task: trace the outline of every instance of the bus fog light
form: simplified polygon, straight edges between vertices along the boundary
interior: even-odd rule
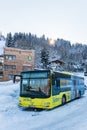
[[[21,100],[19,98],[19,103],[21,103]]]

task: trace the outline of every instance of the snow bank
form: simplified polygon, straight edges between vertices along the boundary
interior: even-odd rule
[[[0,112],[10,110],[8,109],[14,106],[14,105],[18,105],[16,104],[15,103],[15,102],[18,103],[18,99],[17,98],[19,94],[18,95],[19,91],[19,83],[13,84],[13,82],[11,81],[7,82],[0,82]]]

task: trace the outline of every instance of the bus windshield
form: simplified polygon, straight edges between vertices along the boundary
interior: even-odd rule
[[[45,98],[50,96],[50,88],[51,84],[50,86],[50,81],[49,77],[46,76],[46,74],[41,74],[41,78],[40,76],[40,72],[39,74],[35,75],[37,74],[31,74],[27,75],[29,74],[25,75],[24,73],[21,84],[21,96],[29,97],[34,98]]]

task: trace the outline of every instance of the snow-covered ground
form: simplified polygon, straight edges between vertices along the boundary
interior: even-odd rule
[[[0,82],[0,130],[78,130],[87,130],[87,92],[85,92],[85,94],[82,98],[78,99],[66,104],[66,105],[58,107],[54,109],[46,111],[47,110],[39,111],[24,110],[18,107],[19,86],[21,84],[19,83],[12,84],[14,83],[11,81],[8,82]]]

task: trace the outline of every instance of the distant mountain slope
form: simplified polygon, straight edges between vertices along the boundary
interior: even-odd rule
[[[68,71],[75,71],[75,72],[79,71],[83,71],[84,67],[83,65],[87,64],[86,62],[87,60],[87,47],[86,43],[85,45],[81,43],[79,43],[71,44],[71,42],[67,40],[61,39],[54,40],[54,44],[52,44],[51,45],[50,40],[49,38],[45,38],[45,35],[41,36],[42,37],[37,37],[37,35],[34,35],[30,33],[28,34],[29,33],[24,33],[18,32],[20,33],[16,33],[13,35],[10,33],[7,34],[6,41],[6,45],[7,47],[11,47],[23,49],[30,49],[28,50],[32,49],[35,50],[35,68],[42,68],[43,66],[41,60],[41,58],[42,50],[46,48],[47,52],[49,52],[49,61],[50,59],[54,60],[56,58],[65,62],[66,63],[64,67],[63,66],[63,70]]]

